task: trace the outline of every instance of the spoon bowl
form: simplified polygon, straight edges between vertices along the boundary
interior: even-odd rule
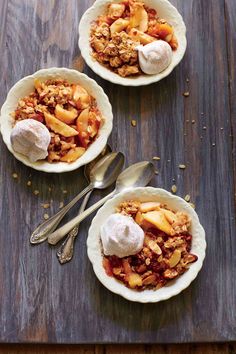
[[[108,144],[107,144],[99,156],[95,159],[86,165],[85,164],[84,171],[84,175],[87,181],[89,182],[89,179],[90,173],[92,169],[101,158],[108,154],[112,152],[112,149],[110,145]]]
[[[104,189],[111,185],[113,183],[114,183],[122,168],[124,163],[124,155],[120,152],[117,153],[115,152],[106,155],[95,164],[90,171],[89,175],[90,183],[93,184],[93,188],[100,189]]]
[[[154,172],[154,167],[152,163],[147,161],[143,161],[132,165],[123,171],[119,176],[116,183],[116,189],[117,193],[128,189],[142,186],[146,186],[150,181],[153,176]]]

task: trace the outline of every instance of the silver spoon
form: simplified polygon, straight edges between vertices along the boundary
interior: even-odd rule
[[[62,209],[57,213],[37,227],[30,237],[30,242],[33,244],[37,244],[42,242],[47,239],[49,234],[54,231],[59,223],[65,215],[83,196],[89,192],[94,189],[102,189],[106,188],[112,184],[116,179],[118,175],[122,169],[124,162],[124,155],[120,152],[114,152],[110,154],[105,156],[100,160],[96,164],[90,171],[90,184],[69,203]]]
[[[79,230],[79,225],[77,225],[70,231],[57,252],[57,256],[60,263],[63,264],[70,261],[72,259],[74,250],[74,243]],[[101,158],[109,153],[111,153],[111,147],[107,144],[105,148],[102,152],[98,157],[87,165],[85,166],[84,170],[84,174],[87,181],[89,181],[90,172],[91,170],[94,166]],[[79,214],[81,214],[85,209],[90,196],[92,192],[91,190],[84,198],[79,210]]]
[[[97,209],[116,194],[125,190],[131,189],[137,187],[146,186],[150,181],[154,174],[154,165],[150,162],[144,161],[135,164],[124,170],[119,176],[116,182],[116,186],[113,192],[108,195],[83,212],[83,213],[77,216],[57,230],[48,236],[48,243],[54,245],[62,239],[69,231]]]

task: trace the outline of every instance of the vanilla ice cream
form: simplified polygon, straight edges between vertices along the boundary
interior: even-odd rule
[[[13,129],[11,133],[11,143],[14,151],[22,154],[28,157],[31,162],[34,162],[38,160],[44,159],[48,156],[48,151],[47,151],[51,138],[49,131],[46,126],[39,122],[33,119],[26,119],[17,122]]]
[[[172,59],[173,54],[170,45],[166,42],[162,40],[159,40],[152,42],[144,46],[141,45],[135,48],[138,52],[139,64],[143,72],[150,75],[157,74],[161,72],[167,68],[170,64]]]
[[[131,217],[127,216],[118,213],[110,215],[106,221],[101,228],[101,237],[104,253],[106,255],[114,255],[120,258],[136,254],[142,249],[144,240],[144,233],[142,229]]]

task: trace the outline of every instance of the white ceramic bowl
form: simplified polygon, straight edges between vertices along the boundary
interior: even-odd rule
[[[112,124],[113,120],[112,109],[108,99],[102,88],[93,80],[87,76],[75,70],[64,68],[50,68],[40,70],[29,76],[25,77],[19,81],[11,88],[3,105],[1,110],[0,127],[3,139],[9,150],[17,159],[26,165],[40,171],[58,173],[72,171],[88,163],[93,160],[98,156],[105,146],[112,129]],[[62,78],[71,83],[77,83],[84,87],[97,101],[98,107],[104,117],[104,122],[102,127],[100,128],[98,138],[91,144],[82,157],[72,163],[58,162],[50,164],[46,161],[40,161],[33,163],[25,156],[14,151],[10,141],[10,137],[13,125],[13,119],[11,114],[16,108],[19,99],[34,91],[34,78],[39,78],[43,80],[58,78]]]
[[[163,189],[148,187],[143,188],[137,188],[133,190],[124,192],[119,194],[107,202],[97,213],[93,220],[88,234],[87,245],[88,256],[92,264],[95,273],[97,277],[104,286],[111,291],[131,301],[144,303],[153,302],[157,302],[168,299],[178,294],[190,285],[190,284],[196,277],[202,266],[205,255],[206,243],[204,230],[200,223],[197,215],[193,208],[183,199],[172,194]],[[167,204],[172,210],[185,212],[191,217],[191,225],[190,232],[192,235],[192,245],[191,252],[198,256],[198,260],[190,266],[189,270],[177,278],[158,290],[152,290],[136,291],[128,288],[113,277],[108,276],[103,268],[102,261],[103,258],[100,237],[100,227],[111,214],[115,213],[115,209],[123,200],[139,200],[143,202],[150,201],[156,201]]]
[[[138,86],[147,85],[159,81],[170,74],[182,59],[186,50],[187,43],[186,36],[186,27],[182,18],[182,17],[176,8],[167,0],[143,0],[148,7],[155,9],[160,17],[166,19],[174,28],[175,34],[178,40],[179,45],[177,50],[173,52],[173,58],[171,64],[161,73],[153,75],[142,75],[132,78],[124,78],[108,69],[92,58],[91,54],[92,50],[89,39],[90,33],[91,23],[97,19],[99,15],[106,13],[107,5],[113,2],[120,2],[123,0],[97,0],[84,14],[81,19],[79,26],[79,46],[81,53],[87,64],[94,72],[103,78],[113,83],[128,86]]]

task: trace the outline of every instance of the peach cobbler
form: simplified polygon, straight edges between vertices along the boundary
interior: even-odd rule
[[[173,27],[163,19],[159,17],[156,11],[146,6],[143,1],[133,0],[127,0],[117,3],[108,4],[107,13],[98,17],[98,18],[92,25],[90,35],[90,42],[92,49],[92,55],[97,61],[121,76],[126,77],[143,73],[149,74],[153,74],[161,72],[170,64],[172,57],[172,50],[176,50],[178,46],[177,38],[175,36]]]
[[[14,120],[14,127],[11,136],[12,145],[14,150],[27,156],[31,161],[35,161],[46,158],[48,162],[56,162],[60,161],[69,163],[74,161],[83,155],[91,143],[95,140],[98,135],[99,129],[102,123],[102,116],[97,106],[96,100],[81,86],[77,84],[72,84],[62,79],[51,79],[44,82],[36,78],[34,84],[35,90],[27,96],[19,100],[17,108],[13,114]]]
[[[101,238],[103,249],[103,265],[108,276],[114,277],[128,287],[136,290],[153,289],[153,290],[161,288],[169,281],[179,276],[188,270],[189,266],[198,259],[197,255],[191,253],[191,249],[192,237],[189,231],[191,221],[188,215],[183,212],[176,212],[169,209],[166,205],[156,202],[125,201],[118,206],[117,213],[111,215],[104,224],[101,229]]]

